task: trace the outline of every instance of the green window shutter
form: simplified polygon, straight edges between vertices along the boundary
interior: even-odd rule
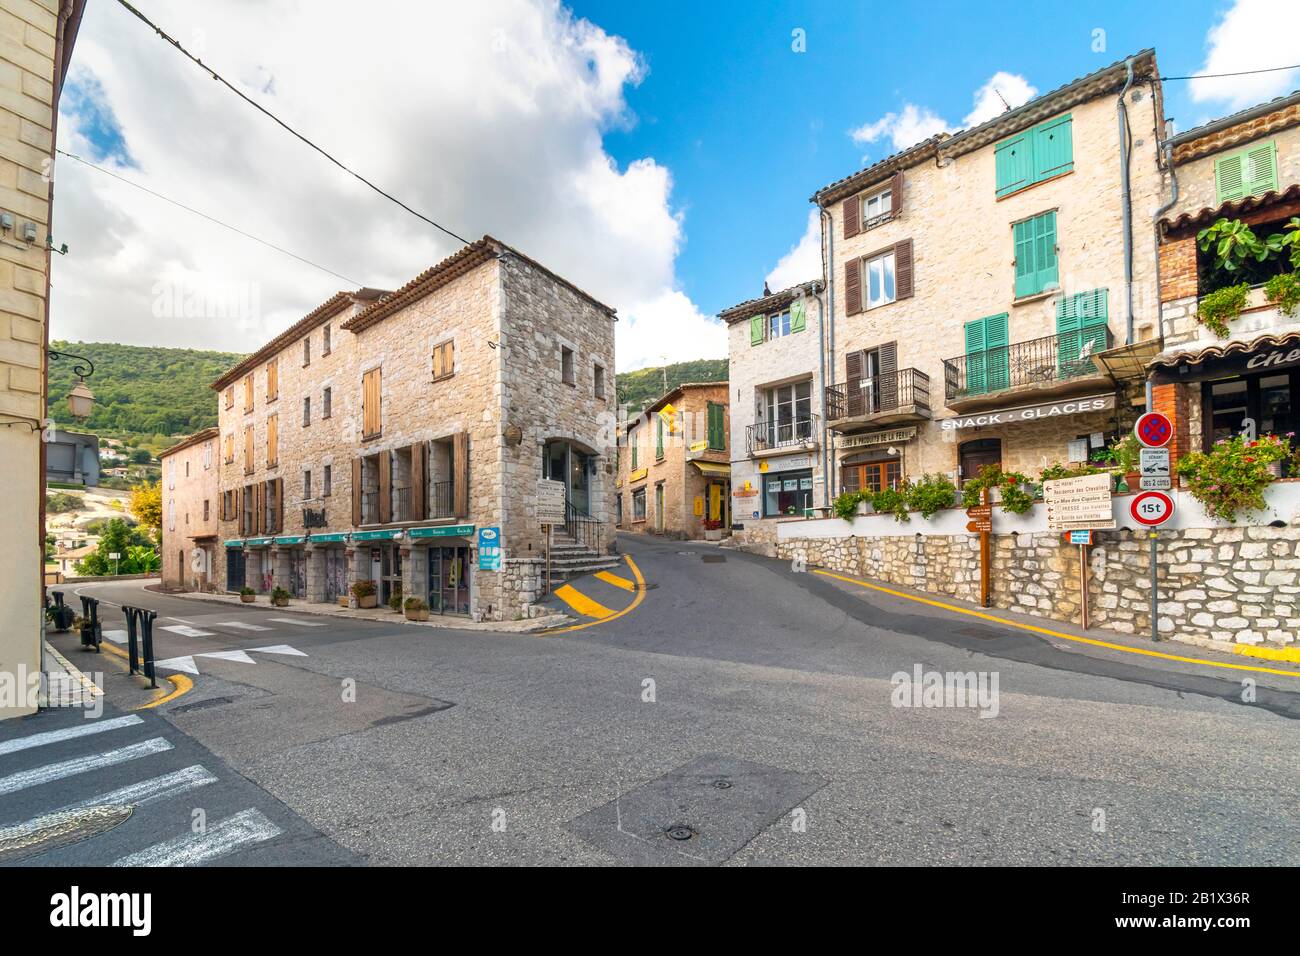
[[[1245,181],[1245,194],[1255,196],[1261,196],[1270,191],[1276,191],[1278,187],[1276,157],[1276,144],[1272,142],[1250,148],[1246,153],[1247,175]]]
[[[634,431],[633,436],[633,443],[631,449],[631,470],[635,472],[638,468],[638,447],[636,443],[636,434]]]
[[[1027,220],[1013,224],[1013,237],[1015,264],[1015,294],[1017,298],[1034,294],[1040,290],[1036,284],[1037,269],[1036,246],[1034,239],[1034,220]]]
[[[796,300],[791,307],[791,332],[799,332],[805,330],[806,320],[806,308],[805,303],[801,300]]]
[[[1030,184],[1033,166],[1031,142],[1026,132],[997,144],[995,148],[996,194],[999,197],[1007,195]]]
[[[988,391],[985,357],[985,319],[977,319],[966,322],[964,326],[966,353],[966,389],[971,394],[980,394]]]
[[[725,440],[724,431],[725,423],[723,406],[715,403],[708,403],[708,448],[718,450],[725,449]]]
[[[662,416],[656,415],[657,432],[656,447],[656,459],[660,459],[664,457],[664,445],[663,422]]]
[[[762,344],[765,339],[765,328],[766,316],[759,315],[751,317],[750,322],[750,326],[751,346],[756,346]]]
[[[1095,368],[1091,357],[1105,348],[1105,333],[1108,322],[1108,289],[1096,289],[1064,297],[1057,302],[1058,374],[1060,378],[1069,378],[1091,373]]]
[[[983,321],[986,351],[986,369],[989,391],[996,391],[1008,388],[1010,384],[1009,365],[1009,340],[1008,313],[986,317]]]
[[[1045,122],[1034,128],[1032,132],[1034,163],[1034,182],[1038,182],[1073,170],[1072,144],[1072,118],[1069,113],[1061,117]]]
[[[1246,195],[1244,168],[1244,154],[1240,153],[1218,159],[1215,163],[1216,198],[1219,203],[1240,199]]]

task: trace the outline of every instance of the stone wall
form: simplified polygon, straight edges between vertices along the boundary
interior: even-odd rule
[[[208,432],[197,434],[161,456],[163,520],[161,556],[161,576],[164,586],[171,588],[205,589],[213,582],[218,560],[223,558],[215,547],[220,529],[219,473],[220,469],[220,441],[215,428]],[[207,556],[200,565],[195,563],[192,552],[197,545]]]

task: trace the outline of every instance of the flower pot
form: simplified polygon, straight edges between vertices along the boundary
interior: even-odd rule
[[[247,594],[240,594],[240,599],[242,603],[254,603],[257,595]]]
[[[278,607],[288,607],[289,603],[288,598],[278,598],[280,599],[273,598],[271,602],[273,606]]]
[[[338,598],[338,606],[345,608],[349,607],[349,600],[348,596],[344,595]]]
[[[705,529],[705,540],[712,541],[720,541],[722,537],[722,533],[721,529]]]
[[[1140,487],[1140,483],[1141,475],[1139,471],[1130,472],[1125,475],[1125,481],[1130,491],[1136,492]]]
[[[423,610],[407,610],[404,612],[407,619],[413,621],[429,621],[429,611],[425,609]]]
[[[370,595],[357,598],[357,604],[360,609],[373,609],[377,607],[377,595]]]

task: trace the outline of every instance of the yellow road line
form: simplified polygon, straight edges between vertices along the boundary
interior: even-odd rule
[[[614,613],[611,609],[588,597],[570,585],[566,584],[554,590],[555,595],[577,613],[587,617],[602,619],[608,618]]]
[[[645,597],[644,579],[638,567],[629,555],[625,555],[624,559],[632,572],[637,585],[633,601],[625,608],[612,614],[606,618],[544,631],[543,634],[550,635],[570,632],[605,623],[615,620],[633,611],[641,604]]]
[[[623,577],[607,571],[598,571],[594,576],[599,579],[618,588],[629,591],[633,591],[637,588],[635,582]]]
[[[135,709],[150,709],[177,698],[193,689],[193,681],[183,674],[167,675],[166,680],[172,683],[174,689]],[[106,643],[101,645],[102,649],[107,650],[129,662],[129,654],[121,649]]]
[[[979,611],[931,599],[921,597],[820,569],[815,569],[814,573],[841,581],[938,608],[979,618],[1007,626],[1088,645],[1172,661],[1229,669],[1265,673],[1300,678],[1300,672],[1227,663],[1171,654],[1073,635],[1046,628],[1010,620]]]
[[[1276,648],[1260,647],[1248,645],[1233,644],[1233,653],[1245,656],[1262,658],[1271,660],[1300,663],[1300,648]]]

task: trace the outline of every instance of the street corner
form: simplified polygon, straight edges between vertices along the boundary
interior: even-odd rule
[[[643,602],[647,585],[640,569],[631,556],[625,555],[616,566],[575,577],[556,586],[541,604],[555,612],[565,614],[576,623],[541,631],[545,635],[566,633],[615,620],[635,610]]]

